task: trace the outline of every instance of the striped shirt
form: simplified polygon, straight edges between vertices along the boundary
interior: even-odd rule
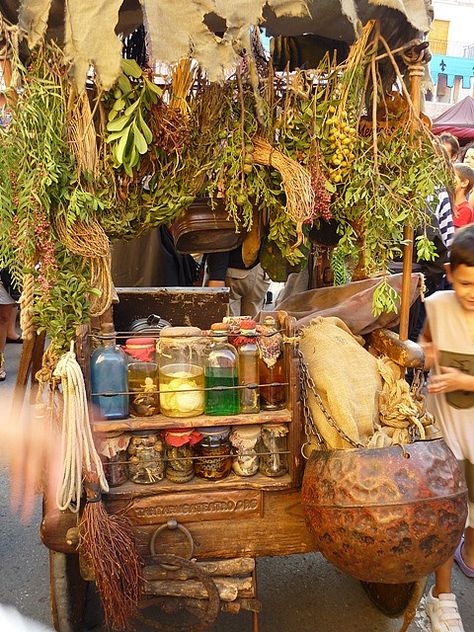
[[[438,225],[442,241],[448,251],[450,250],[455,231],[453,223],[453,217],[450,199],[446,190],[443,190],[438,193],[438,203],[435,211],[435,215],[438,221]]]

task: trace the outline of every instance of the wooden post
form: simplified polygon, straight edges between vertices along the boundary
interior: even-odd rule
[[[403,250],[403,270],[400,313],[400,324],[399,333],[401,341],[408,338],[412,267],[413,261],[414,233],[413,227],[407,225],[404,230],[404,240],[406,243]],[[410,82],[410,95],[413,102],[416,113],[419,115],[421,111],[421,81],[425,71],[424,66],[424,59],[426,47],[423,43],[421,46],[416,46],[403,55],[403,59],[407,63]]]

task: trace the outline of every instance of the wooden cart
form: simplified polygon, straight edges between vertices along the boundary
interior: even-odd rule
[[[232,474],[217,483],[196,478],[183,485],[164,480],[150,485],[140,485],[130,482],[111,490],[105,499],[108,512],[125,513],[132,521],[140,552],[144,561],[144,607],[158,603],[169,613],[179,604],[192,614],[193,623],[153,622],[154,629],[173,630],[200,630],[212,623],[220,610],[233,613],[249,609],[253,614],[253,632],[259,631],[258,614],[261,608],[257,593],[255,565],[256,558],[312,552],[316,548],[306,527],[300,494],[304,463],[300,448],[305,441],[297,358],[294,343],[286,344],[286,362],[289,385],[288,407],[284,410],[222,417],[202,416],[179,420],[179,426],[194,428],[214,426],[277,423],[288,423],[289,472],[278,478],[270,478],[257,474],[247,479]],[[87,565],[77,554],[78,537],[77,516],[64,511],[59,521],[45,514],[41,530],[43,542],[50,550],[50,580],[53,621],[57,632],[79,632],[83,627],[88,582],[93,578]],[[156,313],[174,325],[193,325],[206,328],[227,314],[227,289],[121,289],[120,302],[114,309],[116,331],[125,331],[128,324],[136,318]],[[397,586],[369,585],[364,586],[375,604],[388,616],[398,616],[412,602],[415,608],[420,594],[413,583]],[[161,414],[151,417],[135,417],[114,421],[93,421],[93,431],[101,434],[147,430],[165,430],[176,426],[176,421]],[[283,312],[274,312],[279,325],[290,339],[294,333],[294,320]],[[84,331],[77,348],[82,349],[82,362],[87,376],[89,333]]]

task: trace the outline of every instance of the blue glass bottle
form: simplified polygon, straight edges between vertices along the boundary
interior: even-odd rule
[[[92,353],[90,363],[92,393],[128,393],[127,362],[126,356],[120,347],[116,345],[114,327],[112,323],[104,323],[101,329],[101,346]],[[102,419],[122,419],[129,416],[129,398],[127,394],[120,395],[92,395],[92,400],[96,416]]]

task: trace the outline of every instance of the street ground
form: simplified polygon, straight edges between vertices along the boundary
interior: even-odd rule
[[[401,621],[386,618],[370,604],[358,581],[343,574],[329,564],[319,553],[260,559],[257,564],[258,592],[263,605],[260,621],[261,632],[399,632]],[[21,525],[17,517],[10,514],[7,476],[4,468],[0,473],[0,570],[0,603],[13,605],[23,614],[50,626],[48,556],[46,548],[41,544],[38,531],[41,518],[40,501],[30,525]],[[454,584],[466,632],[474,632],[474,618],[473,581],[466,578],[456,568]],[[4,419],[12,393],[21,345],[8,344],[6,354],[8,374],[6,382],[0,384],[0,423],[10,423]],[[222,614],[208,632],[251,632],[251,616],[244,613],[236,616]],[[421,607],[415,620],[410,627],[408,632],[431,632]],[[92,611],[88,631],[101,632],[102,628],[93,625],[94,615]],[[147,632],[152,629],[137,623],[136,632]]]

